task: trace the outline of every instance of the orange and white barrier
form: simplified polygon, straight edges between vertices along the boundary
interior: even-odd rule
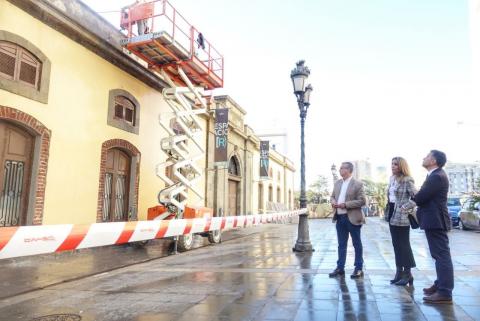
[[[266,214],[204,218],[170,220],[97,223],[86,225],[75,225],[71,224],[10,227],[0,228],[0,259],[56,252],[117,244],[163,238],[182,235],[220,230],[225,230],[238,227],[246,227],[273,222],[305,213],[306,209],[294,211]]]

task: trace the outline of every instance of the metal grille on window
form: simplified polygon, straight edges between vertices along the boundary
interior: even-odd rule
[[[110,215],[112,187],[112,182],[113,174],[109,173],[106,173],[105,180],[104,196],[103,209],[103,215],[102,217],[103,221],[109,221]]]
[[[4,168],[4,178],[3,189],[0,195],[0,226],[15,226],[20,224],[21,199],[22,195],[24,172],[24,163],[22,162],[6,160]]]
[[[125,209],[125,193],[126,177],[123,175],[118,175],[116,180],[115,191],[115,209],[114,213],[115,217],[115,221],[124,220],[125,220],[126,216]]]

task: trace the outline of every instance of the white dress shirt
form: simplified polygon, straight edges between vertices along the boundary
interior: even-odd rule
[[[337,204],[340,204],[345,203],[346,195],[347,190],[352,177],[347,178],[349,179],[343,180],[343,181],[340,192],[337,202]],[[337,208],[337,214],[345,214],[347,213],[347,209]]]
[[[391,176],[390,180],[389,189],[389,202],[391,203],[395,203],[396,201],[395,191],[397,184],[397,182],[394,176]]]

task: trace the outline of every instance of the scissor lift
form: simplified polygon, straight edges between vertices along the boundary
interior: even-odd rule
[[[207,113],[207,97],[204,90],[212,90],[223,86],[223,57],[200,32],[186,21],[167,0],[155,0],[136,4],[122,10],[121,17],[121,26],[127,33],[122,45],[131,52],[145,61],[150,69],[160,73],[170,87],[163,90],[163,96],[172,111],[159,114],[159,123],[168,135],[161,140],[161,149],[166,155],[166,161],[157,165],[156,174],[165,182],[165,188],[158,193],[158,200],[161,205],[149,208],[148,219],[192,218],[212,216],[212,209],[188,207],[188,190],[203,198],[195,183],[203,176],[203,170],[196,163],[205,157],[205,151],[201,142],[202,130],[199,115]],[[179,237],[179,250],[189,250],[193,244],[193,236]],[[215,243],[220,242],[220,230],[207,235],[210,241]]]

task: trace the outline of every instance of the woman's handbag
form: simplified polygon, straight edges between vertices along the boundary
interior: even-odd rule
[[[417,220],[416,212],[416,208],[417,210],[416,204],[413,200],[409,200],[408,203],[404,204],[403,208],[402,206],[403,211],[407,212],[408,214],[408,218],[410,225],[412,229],[418,229],[419,227],[418,218]]]
[[[419,224],[415,214],[411,213],[408,214],[408,220],[409,218],[410,225],[412,229],[417,229],[419,228]]]

